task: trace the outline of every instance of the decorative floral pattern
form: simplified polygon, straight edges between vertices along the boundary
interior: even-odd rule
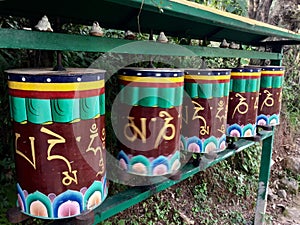
[[[185,148],[186,151],[197,153],[207,153],[213,151],[220,151],[226,149],[227,146],[226,141],[226,135],[222,135],[222,137],[221,138],[217,138],[213,136],[208,137],[210,138],[205,139],[201,139],[195,136],[187,138],[182,138],[181,140],[182,144]]]
[[[180,153],[181,152],[177,151],[173,154],[168,156],[160,156],[156,158],[148,158],[142,155],[133,156],[129,155],[127,155],[124,151],[120,151],[118,156],[119,164],[120,168],[128,172],[139,175],[148,176],[157,176],[162,175],[169,174],[179,169],[180,165],[181,167],[180,160]]]
[[[94,181],[92,185],[88,188],[84,187],[79,191],[72,190],[68,190],[58,195],[51,193],[46,195],[38,191],[28,194],[26,190],[23,190],[19,184],[17,184],[18,198],[18,206],[20,206],[22,212],[31,216],[40,218],[49,219],[66,218],[78,215],[84,211],[93,209],[101,204],[105,199],[107,195],[107,189],[106,176],[100,181]]]
[[[232,124],[234,125],[227,125],[227,132],[228,136],[233,137],[248,137],[255,136],[256,134],[256,124],[248,124],[244,126],[241,126],[237,124]]]
[[[275,114],[271,115],[272,116],[268,115],[266,115],[262,114],[257,117],[257,125],[262,126],[270,126],[268,125],[272,126],[280,124],[279,123],[279,119],[280,119],[279,115]]]

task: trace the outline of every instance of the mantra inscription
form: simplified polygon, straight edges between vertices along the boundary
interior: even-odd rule
[[[282,96],[282,88],[261,88],[260,92],[259,107],[259,114],[267,114],[265,115],[279,114],[280,112]]]
[[[179,139],[181,120],[181,107],[164,108],[135,106],[129,106],[125,104],[121,104],[122,110],[118,110],[119,122],[118,126],[120,131],[118,136],[122,150],[128,153],[135,155],[141,154],[147,157],[156,157],[160,155],[167,155],[179,149]],[[125,113],[129,111],[129,116]]]
[[[245,125],[249,123],[251,124],[255,124],[258,107],[258,93],[254,92],[241,93],[231,92],[230,91],[229,100],[228,116],[227,123],[230,124],[234,124]]]
[[[182,111],[183,116],[182,121],[183,119],[183,124],[182,128],[184,136],[193,137],[191,136],[196,136],[200,138],[207,138],[212,135],[216,137],[220,137],[225,134],[225,130],[227,115],[227,102],[228,97],[224,97],[220,98],[206,99],[199,98],[190,100],[192,104],[185,104]],[[189,100],[188,98],[183,102],[187,103]]]
[[[87,186],[91,185],[95,179],[101,179],[105,171],[105,137],[104,118],[102,115],[99,119],[85,120],[72,124],[55,123],[47,125],[40,125],[28,123],[24,124],[14,123],[15,137],[16,161],[18,181],[27,191],[32,192],[36,190],[45,193],[53,192],[58,193],[68,189],[78,189],[78,187]]]
[[[137,127],[134,121],[135,117],[128,116],[129,123],[126,124],[124,128],[124,135],[129,142],[133,142],[138,138],[142,139],[142,143],[146,143],[147,139],[146,138],[146,130],[147,118],[140,118],[139,117],[140,121],[141,128]],[[166,111],[160,111],[159,114],[159,118],[162,118],[164,121],[163,127],[160,130],[155,140],[154,148],[158,148],[159,145],[162,140],[166,140],[168,141],[172,140],[175,136],[175,125],[170,123],[175,119]],[[155,118],[151,118],[149,123],[151,122],[155,124],[157,120],[156,116]],[[166,133],[169,128],[170,130],[169,134]],[[133,132],[128,131],[132,128]],[[130,132],[131,134],[133,136],[130,136]]]

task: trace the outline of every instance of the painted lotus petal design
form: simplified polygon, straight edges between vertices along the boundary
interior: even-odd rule
[[[142,163],[134,163],[136,164],[132,164],[131,167],[131,171],[134,173],[142,175],[147,175],[148,173],[148,168]]]
[[[90,197],[88,200],[87,205],[87,209],[90,210],[98,206],[102,201],[102,196],[100,191],[95,191]]]
[[[270,116],[269,120],[269,124],[271,125],[275,125],[279,124],[279,116],[275,114],[271,116]]]
[[[180,160],[180,151],[176,151],[178,152],[175,152],[171,159],[169,163],[170,163],[170,164],[171,169],[170,167],[171,172],[170,170],[171,173],[179,169],[181,165]]]
[[[79,203],[77,201],[73,201],[69,200],[59,205],[57,212],[57,218],[64,218],[74,216],[80,214],[80,212],[81,212]]]
[[[202,142],[198,137],[194,136],[195,137],[188,138],[187,143],[187,147],[188,151],[194,152],[198,152],[198,153],[202,152]]]
[[[268,124],[268,117],[265,115],[259,115],[257,118],[257,125],[263,126]]]
[[[91,209],[97,206],[101,203],[104,198],[102,197],[103,195],[103,183],[99,181],[94,181],[92,185],[86,190],[84,197],[84,209],[87,210],[87,209]]]
[[[213,137],[210,137],[204,141],[204,152],[209,153],[207,152],[216,151],[218,148],[218,142],[216,138],[212,136]]]
[[[130,168],[133,173],[142,174],[140,175],[145,175],[149,174],[150,163],[148,159],[144,156],[140,155],[133,157],[130,162]]]
[[[20,206],[22,211],[26,212],[27,211],[26,209],[26,205],[25,196],[23,191],[19,184],[17,184],[17,194],[18,198],[17,200],[18,206]]]
[[[53,202],[53,209],[54,217],[56,218],[73,216],[78,214],[83,211],[83,197],[81,193],[77,191],[67,190],[66,192],[62,193],[55,198]]]
[[[167,174],[169,170],[169,163],[167,158],[163,156],[160,156],[154,160],[153,161],[151,164],[151,167],[152,175],[160,175]]]
[[[101,180],[103,193],[104,198],[105,198],[108,192],[107,180],[106,176],[107,175],[103,176]]]
[[[242,129],[238,124],[234,124],[230,126],[227,128],[227,134],[229,134],[229,136],[236,137],[241,137],[242,135]]]
[[[27,198],[26,199],[26,206],[27,210],[26,212],[32,215],[34,215],[40,217],[52,217],[51,202],[49,198],[47,196],[40,192],[36,191],[36,192],[29,194]]]
[[[219,149],[222,150],[226,149],[227,145],[226,140],[226,135],[223,135],[219,140]]]
[[[120,168],[127,171],[128,170],[129,160],[128,156],[127,156],[123,150],[121,150],[118,155],[117,159],[119,160],[119,164]]]
[[[21,211],[27,211],[25,209],[25,205],[23,199],[22,201],[22,197],[18,194],[17,195],[17,206],[20,207]]]
[[[255,127],[255,125],[249,124],[247,124],[243,129],[243,137],[249,137],[253,136],[255,132],[254,133]]]
[[[201,150],[200,146],[196,143],[191,143],[189,144],[187,150],[188,148],[188,151],[196,153],[200,153],[201,151]]]
[[[29,213],[32,215],[39,217],[48,217],[47,207],[41,202],[41,201],[38,200],[34,201],[30,204]]]

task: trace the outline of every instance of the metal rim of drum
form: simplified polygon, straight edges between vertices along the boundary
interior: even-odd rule
[[[273,65],[267,66],[251,65],[245,67],[248,68],[258,68],[262,70],[260,71],[284,71],[285,69],[285,67],[283,66],[271,66]]]
[[[184,71],[186,76],[187,75],[205,75],[209,76],[226,75],[230,75],[231,69],[185,69]]]
[[[76,68],[69,68],[65,71],[52,71],[51,68],[35,69],[14,69],[5,71],[8,76],[9,81],[23,82],[44,83],[62,83],[83,82],[87,82],[100,80],[104,79],[105,70],[94,69]]]
[[[151,68],[129,67],[125,67],[127,68],[120,69],[118,72],[119,75],[129,76],[146,77],[181,77],[184,75],[184,71],[180,69],[162,68]]]

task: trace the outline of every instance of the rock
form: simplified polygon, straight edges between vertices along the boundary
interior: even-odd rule
[[[183,219],[186,224],[193,225],[195,224],[195,221],[189,218],[183,213],[179,211],[179,214],[182,219]]]
[[[51,25],[49,21],[47,16],[46,15],[42,17],[42,18],[35,27],[37,30],[42,31],[48,31],[53,32],[53,28],[52,30]]]
[[[271,163],[270,167],[272,167],[275,163],[276,162],[272,159],[271,158]]]
[[[270,188],[268,188],[268,194],[267,198],[269,201],[273,201],[277,199],[278,196],[275,194],[274,194],[272,189]]]
[[[94,24],[93,25],[90,31],[90,35],[94,36],[98,36],[100,37],[104,35],[102,34],[104,34],[102,29],[97,21],[96,21],[92,23]]]
[[[231,49],[239,49],[240,47],[240,45],[233,42],[230,42],[229,47]]]
[[[280,190],[279,189],[277,193],[280,198],[286,199],[287,197],[287,192],[285,190],[281,189]]]
[[[130,40],[134,40],[136,37],[134,33],[129,30],[128,29],[125,33],[125,39]]]
[[[167,43],[168,42],[168,38],[165,36],[164,32],[160,32],[159,36],[158,37],[157,42],[163,43]]]
[[[284,212],[284,211],[286,208],[286,206],[282,204],[278,204],[277,203],[276,208],[278,208],[282,211],[280,212]]]
[[[296,175],[299,174],[300,174],[300,158],[295,157],[291,156],[288,157],[283,160],[283,168],[289,170]]]
[[[220,44],[220,48],[228,48],[229,47],[229,43],[227,43],[226,39],[223,39],[222,43]]]
[[[279,188],[280,188],[284,189],[293,194],[297,194],[298,193],[299,185],[297,181],[295,179],[291,178],[282,178],[280,181],[279,186],[278,184]]]

